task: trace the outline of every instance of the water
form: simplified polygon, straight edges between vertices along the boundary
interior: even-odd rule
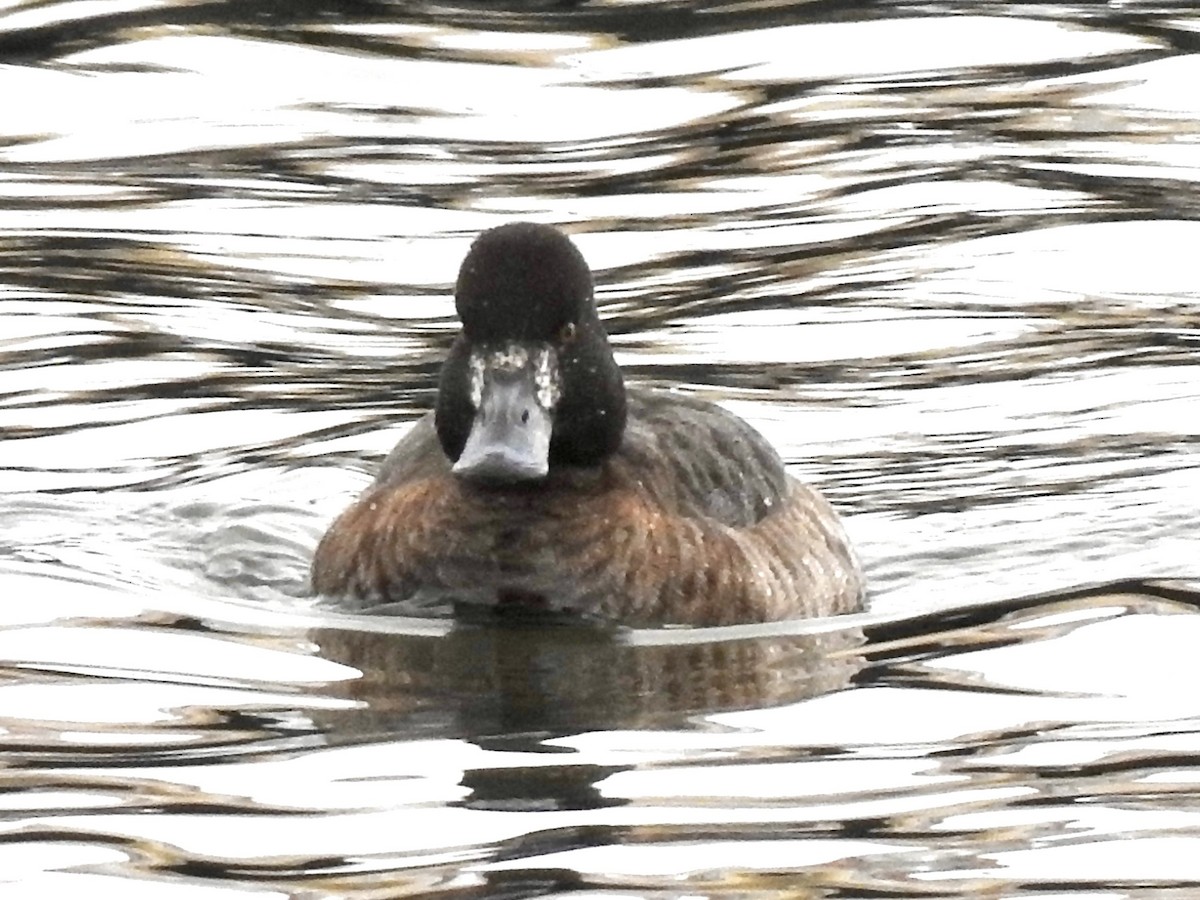
[[[1199,20],[1191,4],[498,4],[16,3],[0,12],[0,490],[0,877],[5,897],[468,896],[1193,897],[1200,889],[1197,667],[1197,291],[1192,249],[1200,238]],[[502,628],[340,616],[314,606],[304,586],[312,546],[431,395],[454,325],[447,289],[477,231],[517,217],[566,225],[597,272],[599,302],[629,376],[713,397],[751,420],[843,510],[872,582],[869,612],[841,620],[691,631]]]

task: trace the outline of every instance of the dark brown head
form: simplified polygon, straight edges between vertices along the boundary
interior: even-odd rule
[[[625,427],[625,389],[594,304],[591,273],[580,253],[567,237],[552,226],[514,222],[485,232],[476,239],[461,267],[456,286],[456,307],[463,326],[442,369],[436,411],[436,427],[442,447],[458,475],[481,482],[514,483],[544,478],[553,466],[594,466],[618,448]]]

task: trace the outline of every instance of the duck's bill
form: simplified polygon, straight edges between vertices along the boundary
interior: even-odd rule
[[[549,452],[553,421],[552,411],[539,401],[539,388],[533,367],[523,367],[517,371],[490,369],[483,372],[481,394],[469,435],[463,451],[452,470],[456,475],[483,482],[513,483],[544,478],[549,470]]]

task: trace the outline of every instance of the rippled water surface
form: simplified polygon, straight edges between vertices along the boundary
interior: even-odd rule
[[[96,2],[9,2],[0,7],[0,863],[3,897],[119,896],[123,898],[492,896],[1193,897],[1200,895],[1200,634],[1197,529],[1200,157],[1200,21],[1193,3],[450,3]],[[516,218],[553,222],[570,231],[597,273],[598,299],[629,378],[703,394],[746,416],[844,512],[872,583],[870,610],[841,620],[702,630],[631,631],[351,617],[316,607],[306,591],[306,567],[317,538],[431,397],[455,325],[449,292],[461,255],[479,230]]]

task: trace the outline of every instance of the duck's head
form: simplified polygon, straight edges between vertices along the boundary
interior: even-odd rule
[[[579,251],[566,236],[551,226],[514,222],[482,233],[474,242],[461,267],[455,289],[456,307],[462,326],[441,372],[435,416],[438,437],[456,475],[475,481],[506,484],[539,480],[558,465],[594,466],[618,448],[626,424],[625,388],[595,307],[591,272]]]

